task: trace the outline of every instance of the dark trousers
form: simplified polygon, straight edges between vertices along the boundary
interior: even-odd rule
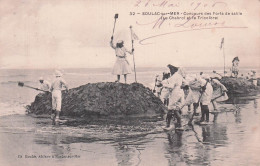
[[[169,98],[165,99],[164,100],[164,105],[167,106],[169,105]]]
[[[195,114],[197,109],[198,108],[200,103],[193,103],[193,107]]]
[[[201,113],[202,117],[201,115],[201,121],[205,121],[205,117],[206,117],[206,121],[209,122],[209,110],[208,105],[201,105]]]
[[[177,120],[177,124],[178,126],[176,127],[181,127],[181,111],[179,110],[168,110],[167,116],[166,119],[166,126],[169,127],[170,127],[170,123],[172,118],[174,117],[172,116],[175,116]]]

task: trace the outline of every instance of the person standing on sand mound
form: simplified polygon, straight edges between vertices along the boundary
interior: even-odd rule
[[[67,84],[63,78],[62,77],[62,73],[60,71],[56,70],[55,72],[55,76],[56,78],[52,84],[50,89],[52,93],[52,110],[51,119],[56,122],[57,122],[61,119],[59,119],[61,109],[62,99],[62,95],[61,91],[64,86],[66,88],[66,92],[68,92],[68,88]]]
[[[51,86],[49,82],[46,80],[45,81],[43,77],[40,77],[39,80],[40,84],[38,89],[46,91],[49,91],[50,90],[50,86]]]
[[[127,74],[130,74],[132,71],[128,61],[127,62],[126,56],[126,52],[132,55],[134,50],[133,48],[132,51],[133,52],[128,51],[124,46],[124,41],[120,40],[117,42],[116,47],[113,43],[113,37],[111,37],[110,45],[114,50],[115,48],[115,53],[117,58],[114,66],[112,72],[113,75],[117,75],[117,79],[116,82],[119,82],[120,80],[120,75],[124,75],[125,83],[127,83]]]

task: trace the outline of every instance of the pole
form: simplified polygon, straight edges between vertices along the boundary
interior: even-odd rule
[[[132,51],[134,47],[133,46],[134,41],[133,38],[132,26],[128,27],[130,28],[131,33],[132,47]],[[136,78],[136,74],[135,63],[134,52],[132,52],[133,56],[134,69],[135,75],[135,82],[137,82]]]
[[[224,78],[225,76],[225,57],[224,46],[224,42],[223,44],[223,51],[224,63]]]

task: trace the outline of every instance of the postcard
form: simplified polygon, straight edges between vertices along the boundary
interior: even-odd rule
[[[109,166],[118,165],[122,166],[195,165],[260,165],[259,153],[260,123],[259,113],[260,71],[260,0],[254,0],[85,0],[0,0],[0,136],[0,165],[20,166],[37,165],[57,165],[70,166],[78,165]]]

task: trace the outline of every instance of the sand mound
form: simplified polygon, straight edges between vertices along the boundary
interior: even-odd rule
[[[119,115],[131,115],[152,116],[157,115],[163,113],[166,109],[160,99],[155,96],[150,89],[145,87],[141,84],[137,83],[130,84],[112,83],[96,83],[90,84],[90,83],[76,88],[70,89],[68,93],[63,92],[62,107],[62,114],[68,116],[77,116],[84,117],[90,115],[104,115],[108,116]],[[30,113],[33,113],[38,115],[43,114],[51,114],[51,93],[45,93],[36,95],[35,101],[28,107]]]
[[[224,77],[220,80],[223,85],[225,85],[228,90],[228,94],[233,94],[231,95],[238,94],[244,94],[249,95],[251,93],[257,93],[255,92],[259,91],[259,87],[254,86],[251,82],[244,78],[236,78],[228,77]]]

